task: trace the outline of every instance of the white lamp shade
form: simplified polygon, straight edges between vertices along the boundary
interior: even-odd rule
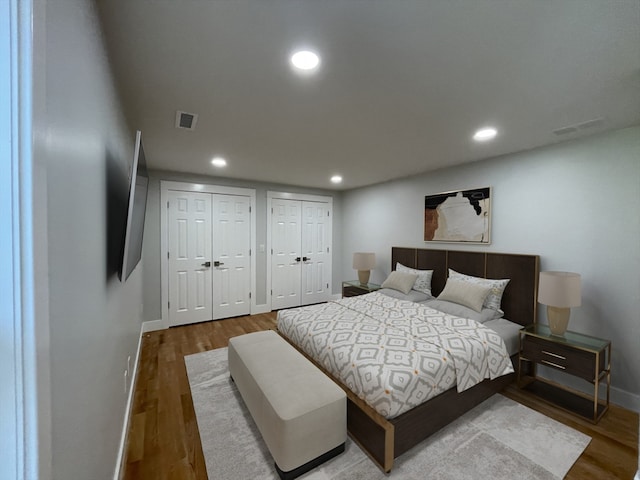
[[[353,254],[353,268],[360,271],[363,270],[372,270],[375,266],[375,253],[369,252],[357,252]]]
[[[538,302],[544,305],[556,307],[567,308],[576,307],[581,305],[581,276],[576,273],[568,272],[548,271],[546,272],[540,272],[539,281],[538,298]]]

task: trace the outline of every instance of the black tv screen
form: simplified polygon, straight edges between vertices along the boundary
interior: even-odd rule
[[[148,186],[149,179],[146,164],[141,132],[137,130],[135,143],[133,163],[130,176],[128,208],[120,279],[125,282],[141,259],[146,206]]]

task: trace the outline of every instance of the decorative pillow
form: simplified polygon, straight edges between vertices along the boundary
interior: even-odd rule
[[[433,299],[423,303],[429,307],[454,316],[471,319],[476,321],[482,323],[499,318],[501,318],[501,313],[493,309],[488,308],[484,308],[479,312],[476,311],[463,305],[443,300]]]
[[[505,289],[510,279],[487,279],[466,275],[455,271],[449,268],[449,278],[474,284],[484,285],[490,287],[491,291],[484,301],[484,307],[491,308],[503,314],[501,307],[501,300]]]
[[[400,263],[396,263],[396,271],[406,273],[412,273],[418,276],[412,288],[412,289],[426,294],[431,296],[431,281],[433,273],[433,270],[419,270],[410,268],[405,266]]]
[[[418,303],[433,299],[433,297],[424,293],[415,290],[411,290],[406,294],[399,291],[387,288],[382,288],[384,289],[377,290],[377,292],[397,299],[410,301]],[[489,310],[494,313],[496,311]]]
[[[437,298],[440,300],[444,300],[456,303],[470,308],[478,312],[482,311],[483,304],[488,294],[490,293],[491,287],[457,280],[448,279],[446,283],[445,287],[441,293]]]
[[[408,294],[411,290],[417,278],[417,274],[406,273],[402,272],[392,271],[390,274],[380,287],[385,288],[389,288],[400,291],[405,294]]]

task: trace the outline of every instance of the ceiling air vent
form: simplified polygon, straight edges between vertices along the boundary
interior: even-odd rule
[[[186,112],[181,111],[177,111],[176,116],[175,127],[181,129],[190,130],[194,130],[198,119],[198,115]]]
[[[590,120],[586,121],[576,124],[560,128],[552,131],[555,135],[560,136],[578,132],[580,130],[585,130],[602,126],[604,122],[604,118],[600,117]]]
[[[600,118],[598,118],[587,121],[580,123],[575,126],[582,130],[598,127],[601,126],[604,122],[604,120],[601,116]]]
[[[565,127],[557,129],[553,131],[554,134],[559,136],[577,132],[577,128],[576,128],[572,126],[568,126],[570,127]]]

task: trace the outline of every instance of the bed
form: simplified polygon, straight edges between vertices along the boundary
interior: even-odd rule
[[[481,324],[445,314],[436,315],[429,302],[414,303],[376,293],[324,305],[285,310],[278,313],[278,327],[281,334],[343,388],[348,396],[348,430],[350,435],[384,472],[390,472],[393,460],[462,414],[503,388],[514,379],[513,364],[506,353],[507,366],[496,351],[505,347],[488,348],[493,342],[492,331]],[[453,340],[441,338],[447,353],[455,353],[447,342],[465,342],[465,349],[477,356],[482,343],[488,356],[473,360],[476,364],[462,368],[460,356],[442,358],[443,372],[421,381],[423,389],[407,388],[412,393],[396,403],[390,397],[388,389],[371,393],[370,385],[341,373],[322,353],[335,348],[331,358],[346,358],[350,335],[371,336],[373,345],[382,335],[388,341],[407,344],[410,351],[432,345],[429,335],[432,330],[448,332],[455,326],[467,334]],[[539,260],[537,255],[525,255],[393,247],[391,254],[392,270],[401,269],[431,270],[430,289],[433,296],[441,295],[449,275],[462,274],[485,279],[509,279],[499,305],[506,318],[522,326],[536,321],[536,300]],[[401,361],[398,356],[389,359],[389,355],[377,354],[373,348],[364,348],[356,355],[373,355],[380,364],[370,362],[365,366],[373,372],[387,367],[381,363]],[[404,382],[407,374],[398,376],[396,380]],[[428,363],[436,357],[425,353]],[[312,329],[314,334],[313,340],[306,339]],[[423,316],[429,316],[429,324],[423,321]],[[350,366],[338,365],[345,372]],[[472,371],[472,380],[468,379],[467,371]]]

